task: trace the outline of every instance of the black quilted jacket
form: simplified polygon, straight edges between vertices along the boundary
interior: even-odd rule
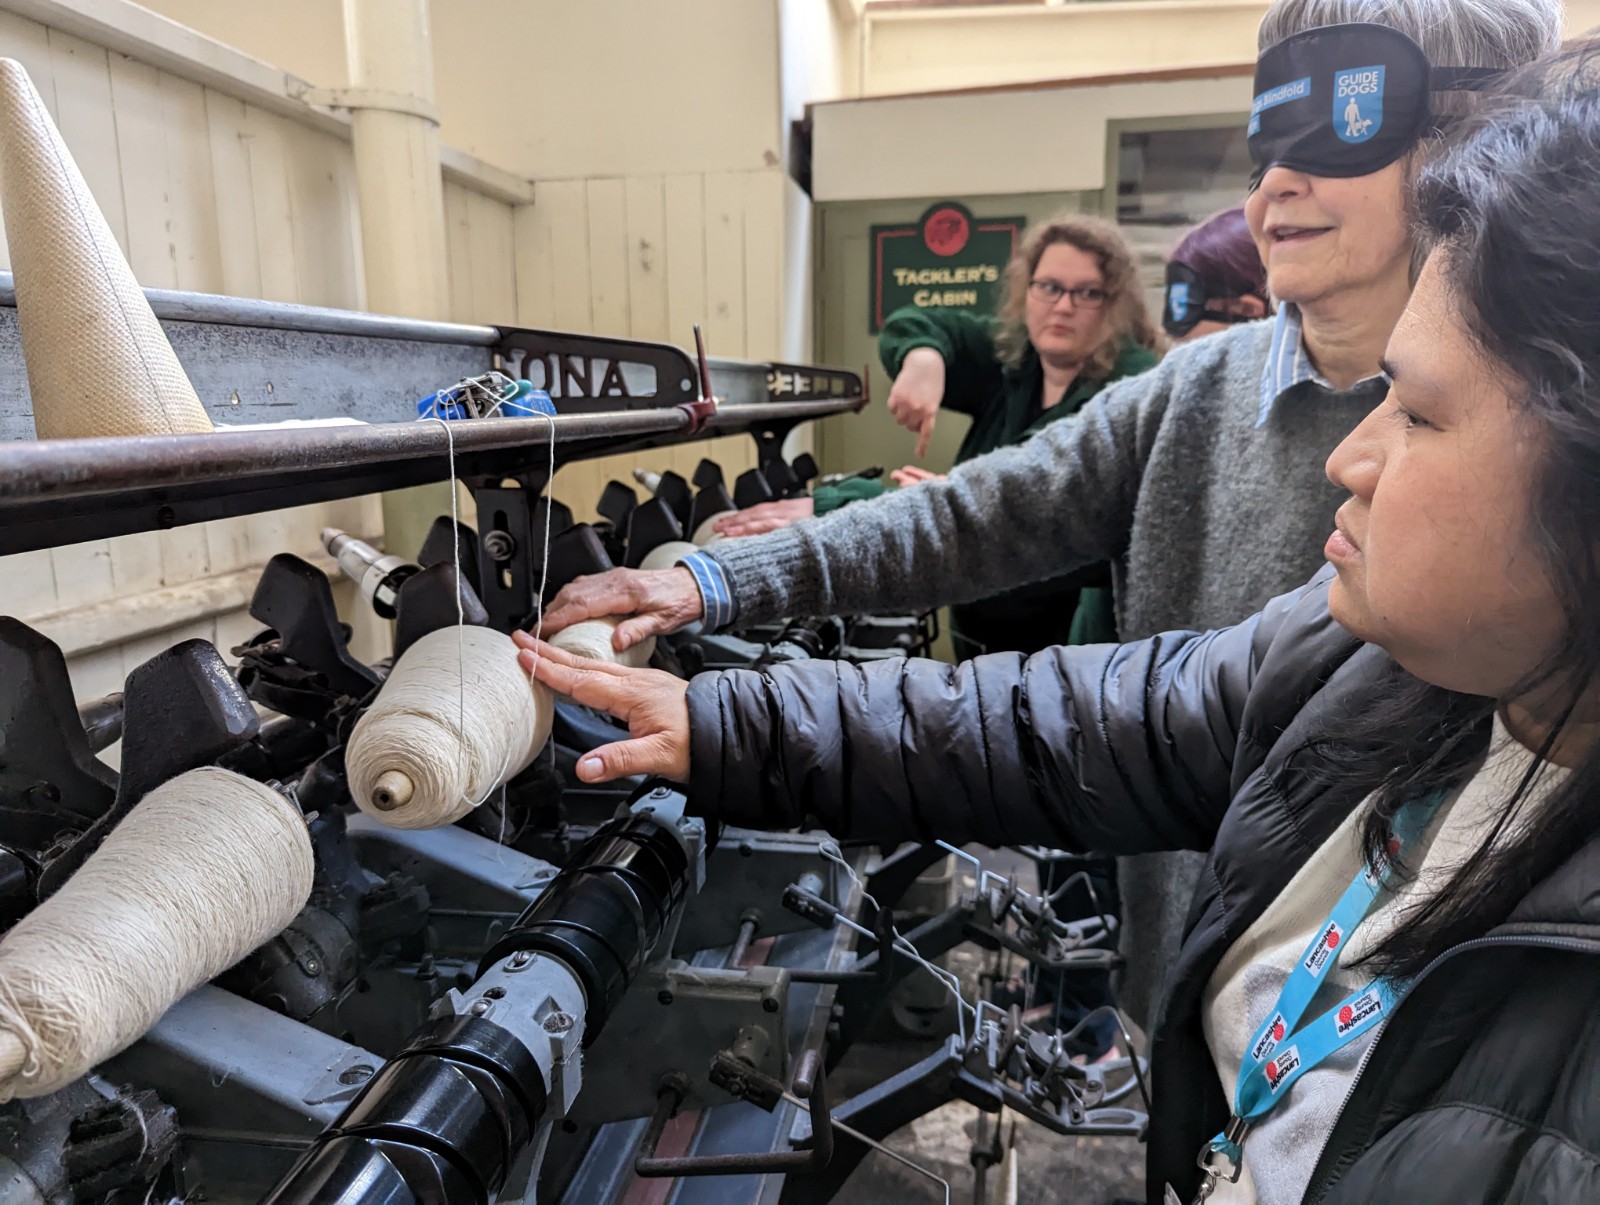
[[[1228,1106],[1203,1040],[1200,1019],[1201,990],[1223,955],[1360,800],[1320,784],[1307,746],[1330,718],[1368,698],[1388,665],[1383,650],[1356,642],[1328,616],[1326,573],[1241,625],[1205,635],[1177,633],[1129,645],[1050,649],[1031,658],[997,654],[955,667],[933,662],[808,663],[696,677],[689,690],[693,800],[724,820],[753,827],[820,825],[843,837],[1055,846],[1122,854],[1189,848],[1210,853],[1153,1043],[1154,1112],[1147,1151],[1151,1202],[1169,1181],[1187,1201],[1197,1183],[1196,1152],[1227,1118]],[[1505,924],[1441,957],[1416,983],[1380,1036],[1312,1175],[1306,1202],[1600,1204],[1600,840],[1595,840],[1527,895]]]

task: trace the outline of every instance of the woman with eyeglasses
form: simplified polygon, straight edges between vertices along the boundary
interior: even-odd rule
[[[1092,217],[1066,213],[1028,228],[1006,268],[1004,297],[995,318],[954,310],[902,307],[887,318],[879,339],[880,358],[893,383],[887,400],[891,415],[917,436],[916,459],[924,457],[942,409],[972,419],[955,458],[958,465],[1001,447],[1018,444],[1078,411],[1107,385],[1155,366],[1159,339],[1139,286],[1134,255],[1120,232],[1111,224]],[[958,657],[1002,651],[1030,652],[1072,639],[1080,587],[1109,583],[1109,567],[1102,562],[1063,577],[952,606],[952,632]],[[813,498],[762,504],[725,517],[716,526],[726,536],[753,536],[884,493],[884,483],[854,479],[817,488]],[[1113,638],[1108,607],[1078,620],[1077,642]],[[944,478],[910,463],[889,475],[902,488]]]

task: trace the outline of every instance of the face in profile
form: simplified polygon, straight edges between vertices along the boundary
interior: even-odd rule
[[[1338,573],[1329,598],[1334,618],[1362,639],[1382,645],[1408,672],[1450,690],[1501,698],[1556,647],[1565,622],[1532,530],[1532,497],[1540,455],[1538,433],[1515,405],[1517,382],[1472,340],[1446,273],[1446,252],[1432,256],[1389,343],[1384,367],[1393,380],[1387,397],[1331,455],[1327,474],[1352,495],[1340,508],[1325,552]]]
[[[1029,339],[1042,358],[1081,362],[1093,354],[1105,339],[1105,314],[1111,299],[1102,296],[1098,307],[1082,303],[1074,294],[1083,290],[1105,291],[1106,282],[1098,257],[1067,243],[1054,243],[1045,248],[1032,274],[1025,314]],[[1052,282],[1057,289],[1042,288],[1040,282]]]

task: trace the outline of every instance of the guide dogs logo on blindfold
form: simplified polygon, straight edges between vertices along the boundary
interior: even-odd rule
[[[1380,65],[1337,71],[1334,76],[1333,119],[1335,131],[1340,139],[1347,143],[1358,144],[1371,140],[1382,129],[1385,66]]]
[[[1186,319],[1189,313],[1191,292],[1189,283],[1181,281],[1176,281],[1168,284],[1168,306],[1173,316],[1180,321]]]

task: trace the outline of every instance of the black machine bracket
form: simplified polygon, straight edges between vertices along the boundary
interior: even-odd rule
[[[563,413],[591,413],[668,407],[696,402],[701,395],[696,367],[680,349],[666,344],[532,329],[500,328],[501,341],[496,349],[510,375],[528,379],[536,388],[545,390]]]
[[[120,777],[114,804],[90,829],[46,864],[38,879],[41,899],[57,890],[130,810],[154,788],[189,770],[215,763],[219,757],[256,736],[261,724],[254,707],[215,648],[204,640],[187,640],[163,651],[131,672],[124,687],[125,715]]]
[[[453,563],[438,563],[411,576],[401,586],[396,599],[397,611],[394,636],[394,655],[397,660],[420,638],[444,627],[454,626],[459,622],[468,626],[488,626],[488,614],[469,583],[457,574]]]

